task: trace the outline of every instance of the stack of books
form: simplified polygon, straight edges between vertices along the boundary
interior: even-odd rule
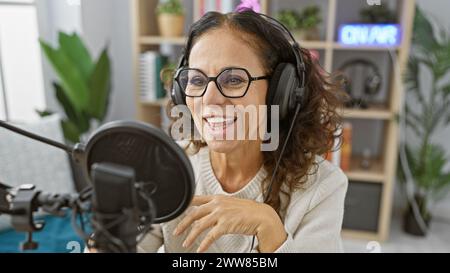
[[[148,51],[140,54],[140,60],[139,68],[140,82],[140,98],[142,102],[155,102],[156,100],[164,98],[166,94],[163,83],[160,77],[160,73],[163,68],[167,63],[168,59],[167,57],[162,55],[155,51]]]

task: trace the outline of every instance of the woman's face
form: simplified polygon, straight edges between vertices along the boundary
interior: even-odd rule
[[[196,126],[202,137],[206,142],[210,150],[221,153],[229,153],[236,149],[241,148],[250,141],[256,141],[260,143],[259,139],[249,138],[249,130],[255,131],[253,126],[249,126],[249,114],[242,115],[244,109],[255,108],[259,114],[259,106],[265,105],[268,86],[268,80],[252,81],[245,96],[241,98],[228,98],[222,95],[213,81],[208,84],[205,94],[201,97],[194,98],[190,97],[186,98],[187,105],[191,112]],[[264,68],[256,51],[229,29],[225,27],[210,31],[202,35],[192,47],[189,59],[189,67],[199,69],[209,77],[215,77],[226,68],[231,67],[245,68],[252,77],[266,76]],[[231,108],[238,109],[234,113],[227,110]],[[236,136],[243,133],[245,138]],[[258,118],[258,125],[263,118]],[[255,120],[251,120],[254,126]]]

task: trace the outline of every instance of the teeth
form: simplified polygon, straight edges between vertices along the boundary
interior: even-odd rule
[[[206,118],[206,120],[210,123],[227,123],[234,122],[234,118],[230,118],[216,117],[209,117],[211,118]]]

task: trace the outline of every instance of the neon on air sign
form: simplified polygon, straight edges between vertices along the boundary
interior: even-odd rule
[[[401,30],[399,25],[395,24],[346,24],[339,27],[338,42],[345,45],[356,46],[396,46],[400,45],[401,41]]]

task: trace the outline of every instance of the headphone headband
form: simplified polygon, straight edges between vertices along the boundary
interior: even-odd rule
[[[296,59],[296,63],[297,73],[298,78],[301,79],[301,84],[300,88],[304,88],[305,87],[306,77],[306,67],[303,58],[302,54],[300,53],[301,49],[301,47],[287,27],[278,20],[272,17],[262,13],[258,13],[260,16],[265,18],[270,21],[272,21],[272,25],[276,27],[286,34],[290,38],[292,42],[291,46],[293,50],[294,55]]]

